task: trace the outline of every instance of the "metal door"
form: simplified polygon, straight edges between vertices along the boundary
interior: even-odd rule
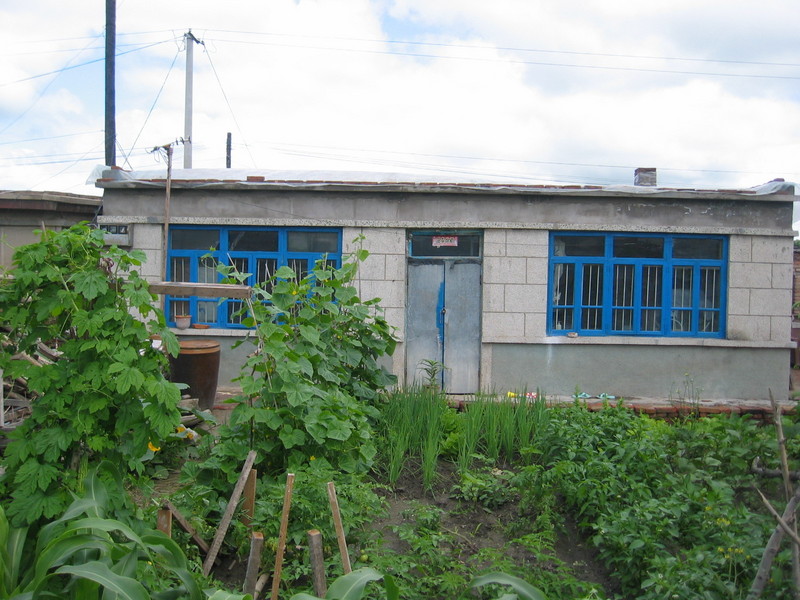
[[[426,379],[420,368],[423,360],[438,360],[445,368],[439,376],[438,383],[450,394],[472,394],[479,390],[481,292],[481,265],[479,259],[409,259],[406,334],[406,380],[409,384],[415,381],[422,383]]]

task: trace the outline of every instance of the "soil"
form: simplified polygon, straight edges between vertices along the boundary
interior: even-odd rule
[[[491,511],[478,507],[465,508],[464,503],[450,496],[450,492],[457,479],[453,463],[442,461],[432,493],[423,489],[421,474],[404,474],[393,489],[382,493],[387,506],[387,516],[375,522],[375,527],[382,533],[385,547],[398,552],[405,552],[410,548],[394,531],[393,527],[409,521],[409,510],[420,504],[436,506],[442,510],[441,529],[453,534],[460,543],[462,553],[473,555],[485,548],[503,550],[513,561],[533,563],[539,560],[520,546],[507,544],[510,540],[515,538],[514,524],[521,516],[516,502],[511,502]],[[565,516],[557,532],[555,550],[557,558],[570,568],[577,579],[600,585],[608,597],[619,591],[618,586],[589,544],[586,536],[569,516]]]
[[[462,559],[467,559],[486,548],[501,550],[514,561],[532,563],[540,560],[520,546],[507,544],[516,537],[513,524],[521,517],[517,502],[511,502],[491,511],[464,503],[451,497],[450,493],[457,480],[454,464],[440,460],[438,473],[432,492],[423,489],[421,473],[406,471],[392,490],[379,488],[378,492],[384,499],[387,511],[384,517],[374,522],[375,529],[380,532],[386,548],[401,553],[408,551],[408,546],[395,532],[393,528],[411,520],[411,511],[420,505],[435,506],[442,510],[441,529],[454,536]],[[569,516],[564,516],[557,533],[555,548],[557,558],[571,569],[577,579],[600,585],[609,598],[619,591],[618,586],[589,543],[586,536]],[[244,579],[245,565],[234,557],[222,558],[214,570],[215,578],[238,589]],[[179,488],[179,472],[173,471],[166,479],[156,481],[155,496],[168,496]],[[543,565],[546,570],[551,565]]]

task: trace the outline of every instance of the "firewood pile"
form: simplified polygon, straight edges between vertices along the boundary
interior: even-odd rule
[[[0,432],[0,448],[6,445],[6,438],[3,434],[17,427],[31,412],[31,403],[36,399],[36,393],[29,389],[27,380],[21,377],[13,378],[4,374],[0,371],[2,378],[2,390],[0,394]],[[39,342],[35,354],[22,353],[14,354],[11,358],[15,360],[25,360],[36,366],[43,366],[50,364],[59,359],[59,351]],[[0,342],[3,351],[13,350],[11,343],[6,340],[7,329],[0,329]]]

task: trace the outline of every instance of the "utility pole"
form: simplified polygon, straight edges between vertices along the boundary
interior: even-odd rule
[[[116,166],[116,154],[115,150],[116,140],[115,111],[115,58],[116,24],[116,0],[106,0],[106,25],[105,66],[105,165],[110,166]]]
[[[193,88],[193,43],[202,44],[192,33],[190,29],[184,36],[186,46],[185,93],[185,100],[184,155],[184,169],[192,169],[192,120]]]
[[[231,169],[231,158],[232,136],[231,132],[227,132],[226,149],[226,168]]]

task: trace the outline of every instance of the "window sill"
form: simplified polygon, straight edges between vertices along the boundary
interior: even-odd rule
[[[200,329],[194,328],[180,329],[173,327],[169,328],[175,335],[183,337],[245,337],[247,333],[253,331],[249,329],[235,329],[213,328],[206,328]]]

